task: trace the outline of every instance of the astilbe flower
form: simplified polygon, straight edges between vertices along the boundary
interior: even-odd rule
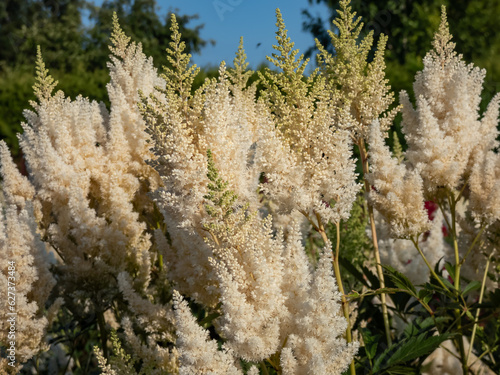
[[[500,155],[490,150],[478,154],[472,169],[469,184],[471,193],[470,196],[470,207],[474,214],[479,220],[483,220],[489,224],[492,224],[500,220]]]
[[[167,232],[166,236],[157,230],[158,242],[164,250],[167,272],[179,291],[222,315],[213,322],[217,332],[224,340],[224,347],[231,350],[232,356],[258,362],[279,354],[288,336],[294,335],[298,339],[297,352],[301,347],[300,340],[322,340],[323,332],[317,328],[303,331],[291,315],[287,303],[297,306],[309,303],[306,292],[287,301],[289,284],[294,282],[284,278],[288,265],[284,260],[285,244],[282,234],[274,234],[271,217],[261,218],[257,184],[261,170],[258,161],[267,139],[276,135],[274,129],[267,135],[261,128],[273,123],[264,103],[255,103],[255,87],[245,87],[249,75],[245,69],[244,54],[241,46],[228,80],[225,66],[221,65],[219,79],[210,81],[192,95],[189,88],[192,83],[194,69],[188,67],[188,57],[184,54],[176,24],[173,18],[173,41],[168,55],[176,73],[166,70],[166,88],[144,97],[140,106],[155,141],[154,148],[157,158],[152,164],[161,175],[164,185],[155,196],[155,201],[163,214]],[[337,308],[331,310],[324,308],[325,318],[339,323],[339,327],[326,335],[324,351],[318,351],[314,360],[331,361],[330,355],[344,352],[350,353],[343,357],[349,364],[354,354],[341,339],[335,341],[345,328],[340,317],[336,316],[339,295],[331,301]],[[190,342],[181,350],[180,373],[187,366],[195,372],[194,364],[185,362],[187,358],[199,358],[201,342],[195,345],[183,328],[177,325],[178,344]],[[338,145],[337,151],[341,149],[351,183],[355,186],[353,166],[347,141]],[[317,283],[325,282],[334,288],[335,282],[331,274],[315,278],[305,290],[312,291]],[[300,366],[312,366],[312,357],[298,353]],[[312,280],[311,272],[306,265],[299,279]],[[299,315],[304,319],[313,320],[315,310]],[[327,181],[319,174],[313,178],[319,178],[326,194]],[[332,151],[324,150],[329,156],[341,157]],[[323,301],[314,301],[321,310]],[[297,249],[305,257],[303,246]],[[290,238],[296,238],[301,234],[293,233]],[[323,120],[327,112],[320,110]],[[327,163],[320,168],[326,172]],[[325,205],[318,197],[318,205]],[[333,134],[329,128],[324,134]]]
[[[31,103],[35,111],[24,111],[28,124],[23,124],[24,134],[19,136],[29,172],[29,181],[21,177],[13,165],[5,163],[6,148],[2,146],[3,176],[5,182],[6,198],[21,207],[26,200],[33,200],[34,212],[41,235],[49,250],[58,256],[53,268],[58,275],[57,294],[64,295],[67,306],[77,318],[84,315],[103,314],[113,301],[120,298],[116,280],[121,271],[134,276],[123,290],[132,312],[138,312],[138,319],[143,319],[144,328],[149,331],[162,330],[164,335],[150,335],[151,339],[174,339],[166,333],[173,331],[173,321],[154,312],[137,308],[143,296],[151,297],[150,271],[153,254],[149,253],[152,245],[145,220],[145,215],[154,215],[153,205],[146,193],[155,190],[161,182],[157,173],[145,161],[155,156],[149,151],[150,136],[145,132],[145,124],[136,103],[139,99],[138,90],[149,94],[155,87],[165,84],[159,78],[152,63],[142,52],[141,46],[129,41],[120,28],[115,14],[113,24],[110,70],[111,80],[107,87],[111,105],[109,113],[104,105],[79,97],[74,100],[64,97],[63,92],[52,93],[56,84],[46,69],[39,49],[37,61],[37,77],[34,89],[38,101]],[[155,364],[176,361],[176,355],[165,350],[162,357],[158,353]],[[151,351],[161,352],[156,341],[149,341]]]
[[[239,197],[227,189],[221,179],[209,152],[209,177],[212,182],[209,187],[207,210],[212,218],[204,220],[204,226],[211,236],[209,241],[214,255],[209,260],[217,276],[220,285],[222,317],[217,320],[217,329],[226,341],[225,345],[240,357],[248,361],[260,361],[269,357],[278,350],[280,343],[280,321],[287,312],[283,307],[285,297],[282,289],[283,275],[283,261],[281,257],[283,250],[283,240],[280,235],[273,237],[271,217],[261,220],[256,212],[248,212],[247,206],[238,208]]]
[[[477,214],[471,209],[472,199],[467,200],[461,199],[456,206],[456,222],[457,238],[459,253],[461,257],[467,256],[466,260],[461,267],[461,275],[468,280],[474,280],[482,282],[486,265],[486,256],[494,255],[498,248],[500,241],[500,221],[489,223],[486,221],[481,224],[473,217]],[[498,288],[497,276],[498,272],[495,268],[490,266],[489,275],[496,275],[496,277],[489,277],[485,280],[486,290],[493,290]],[[452,219],[448,213],[448,224]],[[475,242],[475,246],[471,245]]]
[[[476,144],[469,160],[470,172],[469,180],[470,194],[470,208],[476,219],[481,220],[491,225],[498,225],[500,218],[500,155],[493,151],[498,148],[499,144],[497,140],[499,136],[498,126],[500,99],[500,94],[497,94],[489,104],[487,109],[481,121],[479,132],[480,143]]]
[[[180,363],[179,374],[183,375],[204,374],[231,375],[244,374],[230,349],[218,350],[218,346],[216,340],[210,340],[208,331],[199,326],[192,314],[187,303],[177,291],[174,291],[174,301],[176,324],[178,337],[176,345],[180,355]]]
[[[385,76],[385,69],[384,54],[388,36],[381,34],[379,38],[373,60],[369,61],[368,56],[372,50],[374,42],[373,30],[361,39],[361,34],[364,25],[350,6],[350,0],[341,0],[337,12],[337,17],[332,21],[339,33],[328,30],[335,55],[330,54],[325,47],[316,39],[316,45],[319,50],[318,61],[322,75],[327,79],[328,91],[332,98],[336,110],[333,115],[337,124],[349,131],[355,143],[363,147],[360,143],[366,141],[368,137],[370,124],[375,120],[379,120],[382,131],[387,131],[391,125],[399,109],[398,107],[389,110],[389,106],[394,102],[394,95]]]
[[[481,253],[490,254],[495,249],[498,238],[494,235],[500,219],[500,157],[494,150],[498,147],[498,122],[500,95],[493,97],[481,119],[479,112],[482,86],[486,72],[463,61],[462,56],[457,54],[448,27],[445,8],[443,7],[440,27],[434,38],[433,48],[424,59],[424,70],[417,73],[414,85],[416,100],[416,110],[411,104],[406,93],[402,92],[403,116],[402,126],[408,146],[405,156],[408,169],[418,173],[423,182],[425,198],[437,202],[441,210],[450,212],[444,216],[454,245],[455,261],[463,263],[464,276],[480,281],[485,262]],[[458,258],[467,256],[467,262]]]
[[[164,344],[175,343],[175,331],[173,307],[172,301],[162,304],[158,295],[165,291],[162,284],[169,286],[168,280],[162,277],[147,289],[143,296],[134,289],[130,275],[126,271],[118,274],[118,287],[127,303],[131,314],[123,317],[120,323],[124,331],[125,341],[132,351],[134,360],[140,360],[142,364],[141,370],[151,369],[147,375],[152,375],[166,373],[177,373],[178,363],[178,352],[175,348],[168,348]],[[133,326],[138,326],[140,332],[146,334],[146,342],[145,344]],[[160,272],[161,275],[165,276],[165,272]]]
[[[341,374],[347,369],[358,349],[360,343],[354,342],[347,344],[343,337],[347,324],[345,319],[340,315],[340,294],[334,278],[331,265],[332,259],[331,244],[327,243],[321,254],[317,267],[309,284],[303,272],[298,281],[306,281],[305,285],[300,283],[301,294],[290,295],[287,305],[293,305],[293,320],[295,328],[288,337],[280,355],[280,363],[284,374],[288,375],[309,374]]]
[[[45,312],[46,303],[55,281],[50,272],[48,254],[37,230],[32,201],[28,200],[33,190],[27,179],[18,172],[11,158],[5,143],[1,140],[0,144],[1,164],[0,172],[4,180],[2,188],[5,200],[1,208],[0,221],[0,262],[3,266],[0,272],[0,283],[6,287],[5,298],[0,299],[0,307],[4,313],[0,323],[0,342],[8,357],[0,360],[0,373],[18,373],[22,367],[32,356],[43,350],[47,350],[48,346],[45,341],[45,333],[54,315],[53,310],[59,308],[62,301],[58,300],[53,304],[49,311]],[[12,345],[15,352],[9,352]],[[25,193],[17,196],[20,191]],[[14,362],[14,367],[8,364]]]
[[[225,340],[225,346],[233,350],[236,355],[248,361],[260,361],[279,353],[283,344],[292,338],[305,341],[316,340],[324,344],[323,351],[316,350],[313,357],[299,354],[301,367],[311,367],[318,361],[338,363],[342,361],[335,351],[350,353],[345,356],[348,364],[356,350],[356,343],[346,347],[345,341],[338,338],[345,330],[346,323],[344,318],[336,316],[340,306],[338,293],[326,298],[326,307],[318,289],[324,284],[336,291],[330,263],[328,275],[318,271],[312,276],[311,268],[300,240],[300,229],[295,225],[291,227],[286,246],[281,231],[273,236],[271,218],[260,219],[257,212],[250,212],[247,205],[242,207],[236,194],[227,190],[227,186],[219,176],[209,152],[209,193],[206,197],[209,201],[206,208],[211,218],[204,221],[204,226],[210,234],[209,240],[214,254],[210,261],[219,279],[221,294],[221,317],[215,321],[217,329]],[[324,318],[327,322],[311,328],[301,320],[310,321]],[[298,343],[295,350],[299,351],[302,344]],[[331,253],[331,249],[328,245],[324,250]],[[314,306],[313,310],[305,308],[309,305]],[[327,332],[321,330],[327,327]]]
[[[269,119],[262,122],[259,131],[259,146],[257,150],[257,160],[261,170],[265,173],[266,183],[261,184],[261,189],[279,206],[279,211],[288,214],[295,209],[301,212],[307,217],[315,218],[318,214],[325,223],[329,221],[336,222],[347,218],[359,187],[356,182],[355,165],[352,157],[352,147],[349,132],[338,129],[334,120],[332,102],[329,96],[325,78],[319,75],[317,70],[304,80],[303,73],[309,60],[303,60],[303,55],[297,58],[298,50],[294,50],[281,15],[278,9],[277,14],[277,53],[273,53],[273,58],[267,58],[282,71],[277,74],[268,69],[260,77],[267,89],[263,94],[263,103],[268,107]]]
[[[207,173],[207,151],[209,147],[219,168],[219,172],[231,189],[254,209],[258,206],[259,200],[256,191],[260,172],[253,161],[255,151],[256,129],[262,115],[255,105],[255,87],[245,88],[248,77],[246,73],[242,47],[237,58],[235,71],[227,73],[225,65],[221,63],[219,80],[209,80],[192,95],[190,90],[196,71],[194,67],[188,68],[189,56],[183,52],[185,45],[181,42],[175,16],[171,16],[173,39],[168,50],[168,57],[174,68],[167,69],[163,77],[166,83],[166,90],[157,90],[148,97],[144,97],[140,106],[155,142],[153,150],[158,158],[153,164],[161,176],[164,186],[155,193],[155,200],[164,217],[169,240],[162,243],[166,247],[165,256],[169,279],[176,283],[179,291],[207,306],[215,306],[218,302],[217,277],[208,261],[213,252],[203,239],[208,235],[201,222],[208,217],[205,207],[208,180]],[[161,232],[156,235],[161,238]]]
[[[465,63],[454,49],[455,43],[451,42],[452,37],[449,32],[444,6],[442,20],[433,42],[433,49],[424,58],[424,70],[417,73],[413,87],[416,99],[416,110],[411,104],[407,94],[403,91],[400,96],[403,107],[402,129],[408,146],[406,157],[409,163],[418,170],[422,177],[426,193],[434,193],[438,188],[459,189],[470,175],[472,166],[485,156],[481,155],[496,146],[499,97],[493,99],[481,120],[479,114],[482,86],[486,71]]]
[[[37,81],[34,88],[38,101],[31,103],[35,111],[24,111],[28,123],[23,125],[24,133],[19,136],[29,172],[29,177],[34,187],[34,197],[37,219],[44,238],[59,256],[60,287],[65,289],[66,296],[79,301],[91,296],[98,305],[100,299],[107,301],[116,294],[114,278],[122,270],[137,271],[136,287],[142,289],[148,283],[150,258],[148,251],[151,245],[145,222],[141,222],[140,213],[152,208],[144,192],[157,188],[159,181],[157,173],[144,162],[153,156],[148,150],[148,136],[144,131],[144,123],[136,106],[138,88],[148,93],[160,82],[151,61],[142,53],[141,46],[130,42],[121,30],[115,16],[114,20],[112,56],[109,65],[111,80],[107,87],[111,104],[109,114],[103,103],[97,104],[79,96],[73,101],[60,91],[51,95],[56,83],[47,73],[39,50],[37,62]]]
[[[389,149],[385,144],[383,134],[377,121],[371,125],[369,139],[370,151],[369,156],[372,172],[365,177],[374,188],[369,195],[371,203],[383,216],[389,225],[392,237],[412,237],[424,232],[428,229],[429,225],[427,214],[425,210],[422,180],[418,172],[403,163],[399,164],[397,159],[393,158]]]
[[[211,241],[214,253],[211,262],[220,280],[222,316],[215,321],[215,327],[225,341],[223,350],[229,350],[232,356],[250,361],[261,361],[267,358],[280,358],[282,370],[287,374],[317,373],[340,374],[346,369],[357,351],[359,343],[347,344],[343,337],[347,324],[345,319],[338,314],[340,309],[340,295],[332,272],[331,244],[327,244],[323,250],[317,271],[313,271],[304,250],[298,225],[294,224],[284,247],[281,235],[272,237],[270,218],[263,220],[240,209],[220,221],[224,216],[206,224],[213,235]],[[194,342],[191,334],[178,326],[177,333],[182,340],[191,344],[181,349],[180,374],[183,367],[183,357],[199,360],[204,342]],[[191,330],[201,331],[201,327],[197,326]],[[191,370],[203,368],[198,365]]]

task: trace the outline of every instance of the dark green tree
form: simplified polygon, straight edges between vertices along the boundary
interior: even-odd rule
[[[0,88],[0,138],[5,139],[15,154],[19,151],[15,134],[21,131],[20,123],[24,120],[22,113],[24,109],[29,107],[28,101],[34,98],[31,87],[34,82],[34,68],[37,45],[40,45],[47,66],[59,81],[58,89],[63,90],[67,96],[74,97],[79,94],[100,101],[106,102],[106,85],[109,80],[106,64],[110,52],[108,48],[112,14],[116,10],[124,30],[135,41],[142,43],[145,53],[153,58],[158,68],[167,63],[165,51],[170,39],[169,15],[159,16],[155,0],[105,0],[101,7],[87,0],[1,0],[0,5]],[[203,25],[188,28],[188,23],[198,16],[178,15],[177,20],[189,53],[197,53],[209,42],[200,38],[200,31]],[[82,22],[85,17],[89,18],[89,22]]]
[[[81,14],[86,5],[86,0],[5,0],[0,3],[0,66],[1,70],[33,64],[37,45],[42,46],[46,60],[51,62],[51,68],[66,71],[73,70],[75,65],[81,60],[81,50],[85,35]]]
[[[175,12],[183,40],[186,44],[186,52],[191,54],[200,52],[207,43],[215,44],[213,40],[207,41],[202,39],[199,34],[204,25],[198,25],[191,29],[187,25],[190,21],[198,19],[198,15],[179,15],[177,10],[171,10],[163,16],[158,15],[156,0],[105,0],[101,6],[90,5],[90,20],[94,23],[89,32],[89,43],[87,54],[91,60],[91,64],[100,67],[107,61],[108,37],[110,33],[112,13],[116,12],[125,33],[137,42],[141,42],[146,55],[152,56],[156,66],[160,67],[167,62],[165,56],[165,50],[170,40],[170,13]]]
[[[388,36],[386,57],[387,75],[393,88],[397,94],[402,88],[410,92],[415,73],[423,68],[422,59],[430,48],[433,36],[439,25],[441,5],[446,5],[450,30],[454,37],[457,51],[463,55],[465,60],[488,70],[483,95],[486,103],[500,88],[500,63],[498,56],[500,49],[500,34],[496,32],[496,25],[500,17],[500,1],[476,0],[453,1],[447,0],[425,0],[421,1],[405,0],[383,0],[377,1],[351,0],[352,6],[364,23],[363,35],[373,30],[375,36],[382,33]],[[311,8],[303,10],[304,19],[303,28],[308,31],[333,53],[325,25],[333,26],[331,21],[335,17],[339,1],[327,0],[308,0],[308,4],[325,4],[330,10],[328,17],[314,16]],[[310,56],[315,50],[315,45],[307,51]]]

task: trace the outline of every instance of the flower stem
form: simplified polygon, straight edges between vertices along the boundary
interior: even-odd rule
[[[460,257],[458,246],[457,234],[456,225],[456,205],[457,201],[454,196],[453,192],[448,192],[447,197],[451,215],[451,225],[455,258],[455,266],[454,285],[457,295],[457,300],[460,295],[460,270],[461,266]],[[468,357],[465,352],[464,344],[463,340],[462,323],[460,311],[458,309],[454,311],[457,318],[457,328],[461,334],[456,338],[456,342],[459,350],[460,356],[462,363],[462,370],[464,375],[468,375]]]
[[[104,358],[108,359],[107,338],[106,325],[104,315],[104,313],[100,308],[97,312],[97,321],[99,329],[101,341],[102,350]]]
[[[368,202],[367,202],[373,245],[373,251],[376,264],[376,268],[381,288],[385,288],[385,282],[381,262],[375,223],[373,209],[372,205]],[[362,163],[364,178],[364,186],[366,194],[370,193],[371,186],[366,179],[366,176],[369,172],[369,167],[366,147],[363,138],[360,138],[357,143],[360,152]],[[388,346],[392,346],[392,342],[389,321],[386,298],[386,293],[379,294],[380,295],[386,338]]]
[[[269,373],[265,363],[263,362],[265,361],[261,362],[260,369],[261,367],[262,373],[264,375],[269,375]]]
[[[478,307],[475,318],[472,333],[469,347],[468,352],[466,358],[466,363],[468,363],[471,355],[475,338],[477,328],[477,324],[480,312],[480,308]],[[494,252],[493,251],[489,257],[488,257],[483,277],[480,294],[478,302],[479,306],[481,304],[483,299],[486,281],[491,258]]]
[[[418,235],[416,239],[412,238],[411,239],[411,240],[415,247],[418,251],[425,263],[429,269],[432,275],[440,284],[447,292],[450,292],[449,288],[447,287],[435,272],[433,268],[428,261],[418,244]]]
[[[347,299],[346,299],[340,272],[339,261],[340,239],[340,224],[336,223],[337,232],[336,241],[336,248],[334,254],[332,248],[333,258],[333,265],[335,276],[339,290],[341,294],[341,298],[343,313],[347,323],[346,334],[346,339],[347,343],[351,343],[352,341],[351,325],[350,320],[349,307]],[[320,215],[316,214],[317,219],[318,223],[318,230],[325,244],[329,241],[328,240]],[[355,370],[354,359],[350,362],[350,369],[351,375],[355,375],[356,374]]]

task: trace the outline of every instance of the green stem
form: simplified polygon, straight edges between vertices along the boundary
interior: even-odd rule
[[[352,343],[352,338],[350,318],[349,307],[348,303],[346,299],[342,281],[341,276],[339,264],[340,238],[340,225],[338,221],[336,224],[336,230],[337,234],[336,239],[336,247],[333,262],[334,269],[335,275],[341,296],[342,305],[344,316],[347,320],[346,339],[348,343]],[[354,358],[350,364],[350,369],[351,375],[356,375],[354,362]]]
[[[428,261],[420,248],[418,244],[418,237],[417,235],[416,240],[414,238],[410,238],[415,247],[418,251],[425,263],[429,269],[432,275],[440,284],[446,291],[451,292],[448,288],[443,282],[440,277],[436,274],[433,268]]]
[[[472,352],[474,342],[477,328],[477,324],[480,312],[480,308],[478,307],[475,318],[470,343],[469,349],[466,358],[466,363],[470,362],[469,361],[470,356]],[[483,299],[486,281],[491,258],[494,252],[493,251],[489,257],[488,257],[483,277],[480,294],[478,302],[480,306],[480,303],[481,305]]]
[[[455,265],[454,286],[458,297],[460,291],[460,270],[461,266],[458,246],[456,226],[456,204],[457,202],[452,192],[449,192],[447,195],[448,203],[450,208],[451,218],[452,232],[453,242],[455,257]],[[455,314],[457,317],[458,322],[457,324],[457,328],[460,334],[456,339],[462,362],[462,366],[463,374],[466,375],[468,374],[468,364],[464,346],[460,311],[455,309]]]
[[[374,216],[372,205],[367,202],[373,246],[373,250],[376,266],[377,273],[381,288],[385,288],[385,282],[381,262]],[[371,187],[369,183],[366,179],[366,176],[369,172],[369,166],[367,152],[363,138],[360,138],[357,143],[360,153],[362,163],[364,180],[364,186],[366,194],[370,194]],[[392,340],[389,321],[386,298],[386,294],[382,293],[380,296],[386,338],[388,346],[392,346]]]
[[[70,354],[67,362],[64,369],[63,374],[66,374],[69,367],[69,365],[70,363],[75,350],[75,342],[73,342],[73,345],[72,350]]]
[[[161,273],[163,270],[163,256],[162,254],[158,254],[159,270]]]
[[[261,367],[260,365],[263,375],[269,375],[269,373],[265,363],[263,362],[261,362]]]
[[[454,250],[455,258],[455,262],[456,266],[455,267],[454,284],[457,294],[460,289],[460,270],[461,266],[458,245],[456,227],[456,202],[453,197],[451,192],[448,196],[447,195],[451,214],[452,224],[452,231]]]
[[[98,311],[97,314],[97,320],[99,328],[102,349],[104,358],[108,359],[107,340],[107,334],[105,324],[104,314],[102,311]]]

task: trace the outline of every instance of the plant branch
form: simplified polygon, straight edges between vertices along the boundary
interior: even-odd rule
[[[477,327],[478,320],[480,312],[480,308],[478,307],[477,309],[475,318],[469,347],[466,359],[467,364],[471,355],[475,338]],[[490,263],[493,253],[494,255],[494,250],[488,258],[486,264],[485,270],[483,276],[480,294],[478,302],[479,306],[482,302],[486,283],[487,275]]]
[[[373,251],[375,259],[377,273],[381,288],[385,288],[385,282],[381,262],[376,229],[374,217],[373,208],[371,204],[367,202],[373,245]],[[366,179],[366,176],[369,172],[369,167],[366,147],[363,138],[359,138],[357,142],[361,157],[364,177],[364,185],[366,194],[369,194],[371,189],[370,185]],[[386,294],[384,293],[380,295],[386,338],[388,346],[392,346],[392,341],[390,329],[386,298]]]

